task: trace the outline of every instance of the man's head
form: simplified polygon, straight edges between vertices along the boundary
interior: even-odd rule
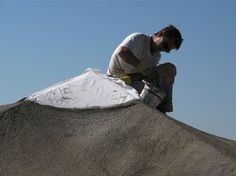
[[[182,36],[180,32],[175,26],[171,25],[168,26],[162,29],[158,32],[154,34],[153,35],[153,40],[157,47],[160,51],[170,52],[170,50],[175,49],[179,49],[183,41]]]

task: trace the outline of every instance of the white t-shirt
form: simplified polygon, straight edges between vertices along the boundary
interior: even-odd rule
[[[117,47],[112,56],[109,65],[107,72],[107,75],[111,75],[119,77],[121,75],[129,74],[134,73],[138,73],[138,70],[134,67],[126,62],[118,55],[118,51],[121,46],[124,46],[130,49],[133,54],[150,68],[154,67],[159,63],[161,56],[160,52],[155,53],[152,55],[150,48],[150,44],[151,36],[148,36],[144,34],[138,33],[133,33],[125,38],[123,42]]]

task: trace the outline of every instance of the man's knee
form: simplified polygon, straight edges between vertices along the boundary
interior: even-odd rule
[[[176,76],[177,72],[176,66],[174,64],[170,63],[165,63],[163,64],[162,64],[158,66],[160,69],[160,70],[162,73],[161,75],[164,77],[172,77],[174,78]]]
[[[176,75],[177,74],[177,70],[175,65],[171,63],[166,63],[162,64],[158,66],[160,70],[159,71],[159,78],[164,81],[168,83],[173,83]]]

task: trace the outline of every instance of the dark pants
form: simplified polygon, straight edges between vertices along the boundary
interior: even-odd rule
[[[173,64],[169,63],[163,63],[165,64],[161,64],[147,71],[145,78],[144,77],[145,81],[149,82],[149,83],[157,85],[158,88],[163,92],[164,92],[165,96],[161,103],[158,105],[157,109],[161,111],[162,112],[172,112],[173,110],[172,97],[173,89],[173,85],[176,74],[176,68]],[[144,85],[144,84],[141,79],[138,80],[134,80],[132,84],[129,86],[131,86],[137,90],[139,94],[140,94],[143,89]]]

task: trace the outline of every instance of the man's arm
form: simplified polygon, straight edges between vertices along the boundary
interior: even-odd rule
[[[118,52],[118,54],[124,61],[133,66],[136,67],[141,63],[139,59],[134,55],[130,49],[124,46],[121,46],[121,47]]]
[[[124,61],[133,66],[138,70],[138,73],[140,73],[144,75],[148,74],[146,72],[146,71],[148,68],[146,64],[141,61],[134,55],[130,49],[124,46],[123,46],[119,49],[118,54]]]
[[[118,54],[124,61],[138,69],[138,68],[142,62],[134,55],[130,49],[124,46],[122,46],[118,52]],[[140,81],[145,77],[143,73],[142,72],[138,73],[128,74],[128,75],[132,82],[135,81]]]

